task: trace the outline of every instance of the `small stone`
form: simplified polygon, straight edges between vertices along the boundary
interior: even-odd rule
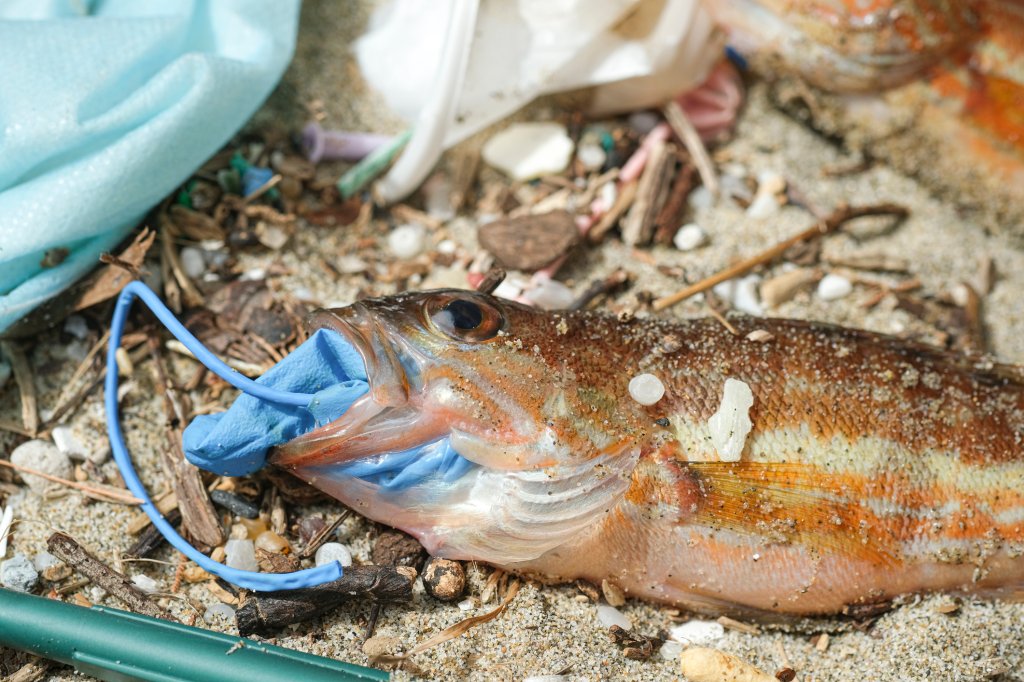
[[[545,278],[524,292],[524,296],[534,305],[543,310],[563,310],[568,308],[576,298],[572,290],[562,283],[551,279]]]
[[[752,425],[748,412],[753,403],[753,395],[748,383],[728,377],[724,384],[722,401],[718,410],[708,420],[708,426],[712,442],[721,461],[739,461]]]
[[[616,625],[625,630],[632,630],[632,625],[628,618],[620,611],[616,608],[605,604],[599,604],[597,607],[597,616],[599,621],[604,628],[609,628]]]
[[[567,168],[573,151],[573,144],[564,125],[551,122],[515,123],[491,137],[484,145],[481,152],[483,160],[515,180],[525,181],[546,175],[559,174]]]
[[[17,553],[10,559],[0,562],[0,583],[10,589],[22,592],[29,592],[34,588],[38,579],[38,574],[31,561],[23,553]]]
[[[453,601],[461,597],[466,587],[466,576],[464,568],[460,562],[441,558],[430,558],[425,564],[422,575],[424,587],[428,594],[441,601]]]
[[[11,453],[10,460],[14,464],[64,479],[70,479],[74,470],[70,459],[53,444],[47,441],[39,440],[30,440],[20,445]],[[32,491],[40,495],[59,488],[59,484],[31,474],[21,474],[22,478]]]
[[[181,249],[179,256],[182,268],[187,276],[193,279],[198,279],[206,272],[206,261],[203,253],[200,249],[189,246]]]
[[[677,232],[673,238],[673,243],[680,251],[689,251],[697,248],[703,245],[707,242],[707,235],[703,229],[697,224],[691,223],[681,227]]]
[[[6,555],[8,542],[9,533],[13,522],[13,507],[9,505],[0,512],[0,560]]]
[[[665,660],[677,660],[682,652],[684,645],[683,643],[668,640],[664,642],[659,651],[661,657]]]
[[[34,567],[38,572],[42,572],[52,566],[58,565],[62,562],[49,552],[43,551],[34,556],[32,562]]]
[[[76,339],[83,340],[87,338],[89,333],[89,329],[86,321],[81,315],[70,315],[65,321],[63,328],[64,331]]]
[[[467,612],[473,610],[477,606],[472,598],[467,598],[462,600],[458,604],[458,606],[461,611]]]
[[[670,628],[670,633],[673,639],[688,645],[694,645],[709,644],[725,637],[725,628],[719,622],[695,619],[683,623]]]
[[[817,294],[819,298],[825,301],[830,301],[840,299],[852,293],[853,287],[849,279],[839,275],[829,274],[824,276],[818,284],[817,290]]]
[[[86,447],[80,443],[73,433],[71,428],[65,425],[61,425],[53,428],[51,432],[51,436],[57,448],[68,457],[81,460],[87,459],[90,453]]]
[[[241,570],[253,571],[257,571],[258,567],[255,552],[255,546],[252,540],[244,539],[229,539],[226,544],[226,563],[229,567]]]
[[[256,230],[257,239],[263,246],[276,251],[284,247],[290,237],[289,233],[279,226],[261,221],[257,223]]]
[[[373,658],[392,655],[398,652],[401,646],[401,641],[395,637],[380,635],[368,638],[364,643],[362,649],[364,654],[369,658]]]
[[[241,496],[224,490],[215,489],[210,492],[210,498],[213,503],[218,505],[245,519],[256,519],[259,514],[259,509],[257,505]]]
[[[610,606],[617,607],[624,605],[626,601],[624,592],[617,584],[604,578],[601,585],[602,593],[605,599]]]
[[[352,556],[350,551],[344,544],[333,542],[327,542],[318,549],[315,554],[315,563],[317,567],[337,561],[344,567],[352,566]]]
[[[158,583],[152,578],[143,574],[136,574],[131,577],[132,583],[138,588],[144,592],[151,594],[158,591]]]
[[[555,210],[547,213],[526,215],[513,218],[499,218],[478,228],[478,239],[481,246],[493,255],[500,266],[511,270],[530,271],[539,270],[570,251],[580,240],[580,233],[572,214],[563,210]]]
[[[229,605],[224,603],[216,603],[207,608],[203,616],[204,621],[208,623],[212,623],[219,619],[230,621],[234,621],[235,609]]]
[[[394,530],[385,530],[377,538],[371,550],[371,560],[375,565],[386,566],[406,566],[418,568],[426,554],[424,549],[416,539],[404,533]]]
[[[661,380],[655,375],[648,373],[643,373],[632,378],[629,383],[628,388],[630,395],[636,402],[646,406],[653,405],[662,399],[666,390]]]
[[[577,158],[587,171],[596,171],[602,168],[607,158],[607,154],[601,146],[596,144],[581,144],[577,150]]]
[[[389,234],[387,239],[389,248],[396,257],[403,260],[413,258],[421,253],[425,247],[426,235],[425,229],[421,225],[415,224],[404,224],[393,229]]]
[[[255,548],[264,550],[273,553],[285,553],[291,549],[288,541],[284,538],[271,530],[266,530],[258,535],[255,539],[254,544]]]
[[[758,191],[753,200],[748,207],[745,214],[750,218],[758,220],[762,220],[774,215],[779,212],[780,208],[779,202],[775,195],[764,193]]]

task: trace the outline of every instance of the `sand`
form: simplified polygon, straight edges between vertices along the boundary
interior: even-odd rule
[[[827,211],[841,202],[861,204],[895,200],[911,209],[910,219],[890,233],[863,222],[852,232],[827,239],[826,256],[880,253],[905,257],[927,293],[937,294],[976,277],[981,256],[994,258],[999,276],[983,310],[993,353],[1001,360],[1024,363],[1024,307],[1017,301],[1024,284],[1024,254],[1003,237],[992,236],[913,178],[880,163],[850,176],[824,177],[823,169],[854,164],[858,160],[772,107],[765,86],[755,86],[734,139],[715,153],[721,167],[754,175],[769,169],[783,174],[815,206]],[[808,620],[791,629],[770,628],[756,635],[732,631],[712,644],[773,672],[788,664],[801,680],[875,680],[884,681],[1024,679],[1024,605],[967,599],[956,613],[941,613],[948,596],[910,599],[863,632],[835,620]],[[502,618],[412,658],[425,679],[515,680],[565,671],[568,680],[679,680],[678,662],[656,656],[648,661],[628,661],[596,620],[596,605],[573,586],[549,587],[526,582]],[[258,131],[264,125],[300,129],[311,108],[322,112],[324,126],[393,131],[400,127],[360,85],[347,45],[361,31],[368,15],[365,3],[308,2],[304,8],[297,58],[279,88],[248,129]],[[76,493],[49,500],[22,491],[5,500],[15,507],[19,525],[10,552],[39,553],[53,528],[70,533],[113,564],[131,543],[123,529],[137,512],[126,507],[86,501]],[[694,211],[692,218],[711,235],[708,246],[686,253],[657,247],[649,252],[658,263],[680,266],[691,282],[811,225],[809,212],[790,205],[763,222],[748,219],[741,208],[728,202]],[[344,277],[336,283],[306,265],[321,254],[335,259],[353,247],[344,229],[303,228],[282,252],[244,255],[242,267],[263,267],[274,259],[286,273],[272,280],[277,290],[304,290],[313,301],[331,305],[352,301],[358,286]],[[869,310],[861,305],[873,292],[859,285],[850,297],[829,303],[803,293],[771,313],[778,316],[817,319],[889,333],[933,334],[933,330],[895,306],[891,297]],[[167,486],[155,455],[163,445],[161,404],[155,396],[148,364],[136,374],[135,385],[125,402],[123,422],[135,460],[151,492]],[[640,290],[658,295],[676,290],[681,283],[638,261],[618,240],[607,240],[601,247],[585,251],[571,261],[559,277],[577,291],[621,265],[636,275],[638,284],[617,301],[628,304]],[[369,608],[347,609],[288,630],[272,642],[365,665],[361,644]],[[418,584],[412,603],[385,608],[375,634],[395,638],[405,650],[461,618],[490,611],[495,602],[465,610],[429,599]],[[83,352],[58,330],[43,334],[30,352],[42,408],[52,407]],[[105,448],[104,420],[98,391],[69,420],[77,436],[93,450]],[[671,610],[631,599],[622,609],[638,632],[651,635],[673,624]],[[125,572],[151,575],[165,591],[171,586],[176,555],[164,547],[153,562],[120,564]],[[372,524],[352,517],[341,527],[340,540],[350,545],[357,561],[368,561]],[[168,608],[183,618],[218,601],[202,584],[183,589],[188,600],[167,599]],[[449,237],[468,249],[475,248],[472,222],[459,219],[433,238]],[[0,418],[17,421],[20,415],[14,382],[0,392]],[[478,596],[491,569],[470,564],[470,596]],[[702,303],[691,300],[664,313],[667,317],[703,315]],[[811,637],[825,630],[833,634],[825,651],[815,649]],[[16,439],[0,431],[0,452],[9,451]],[[86,588],[86,597],[116,607],[115,601]],[[48,679],[83,679],[63,668]],[[233,623],[218,620],[208,626],[232,633]],[[305,509],[309,513],[338,513],[334,506]],[[413,679],[409,672],[396,672],[395,680]],[[388,285],[378,284],[375,293],[389,293]],[[180,360],[181,377],[189,364]]]

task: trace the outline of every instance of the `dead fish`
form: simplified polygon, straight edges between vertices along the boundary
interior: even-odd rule
[[[595,312],[544,312],[475,292],[439,290],[364,301],[318,314],[314,325],[339,331],[360,351],[372,389],[336,421],[278,447],[271,459],[363,514],[413,534],[435,556],[475,560],[557,581],[610,580],[632,596],[708,611],[736,610],[772,614],[826,614],[884,603],[899,595],[937,590],[1008,596],[1024,587],[1024,380],[1012,366],[976,364],[962,357],[872,333],[801,321],[737,318],[738,337],[714,321],[625,320]],[[397,491],[343,472],[345,465],[443,441],[469,462],[454,481],[432,475]],[[727,378],[745,383],[752,393],[751,426],[737,461],[724,461],[717,451],[707,421],[719,410]],[[628,382],[640,373],[652,373],[665,385],[664,396],[651,406],[630,397]],[[757,343],[744,337],[756,328],[770,332],[773,340]]]

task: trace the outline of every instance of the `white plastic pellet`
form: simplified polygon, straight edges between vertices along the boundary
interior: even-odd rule
[[[534,286],[526,290],[524,295],[533,305],[544,310],[562,310],[568,308],[576,298],[573,292],[565,285],[555,280],[543,279]]]
[[[426,234],[425,229],[419,224],[405,224],[394,228],[388,236],[388,246],[392,253],[399,259],[410,259],[420,254],[424,250]]]
[[[713,643],[725,636],[725,629],[721,624],[715,621],[703,620],[691,620],[670,628],[671,637],[677,641],[689,645],[700,645]]]
[[[149,593],[154,593],[158,591],[158,583],[152,578],[143,574],[136,574],[131,577],[132,583],[138,588],[144,592]]]
[[[709,418],[708,423],[711,439],[720,459],[724,461],[739,461],[748,435],[752,427],[748,412],[753,403],[753,395],[749,386],[744,382],[730,378],[725,380],[722,402],[717,412]]]
[[[198,279],[203,275],[206,269],[206,262],[203,252],[199,249],[189,246],[181,249],[179,256],[182,268],[187,276],[193,279]]]
[[[605,151],[600,145],[594,144],[581,144],[577,151],[577,158],[587,171],[595,171],[600,169],[605,163],[607,156]]]
[[[630,395],[634,400],[642,405],[652,405],[658,402],[664,396],[665,388],[661,380],[655,375],[648,373],[643,373],[632,378],[629,383],[628,388]]]
[[[604,628],[609,628],[616,625],[626,630],[630,630],[632,625],[628,618],[620,611],[616,608],[605,604],[598,604],[597,611],[598,620]]]
[[[660,648],[659,653],[662,659],[673,661],[678,659],[684,647],[684,643],[668,640],[666,640]]]
[[[839,275],[832,274],[828,274],[819,281],[817,289],[817,294],[819,298],[825,301],[830,301],[840,299],[852,293],[853,287],[849,279]]]
[[[241,570],[257,571],[258,567],[255,555],[255,546],[253,540],[243,539],[229,539],[225,547],[226,563],[229,567]]]
[[[691,223],[681,227],[676,233],[672,241],[678,250],[685,251],[689,251],[697,248],[703,245],[707,242],[707,234],[699,225]]]
[[[315,555],[315,563],[317,567],[336,561],[340,563],[344,568],[352,565],[352,557],[350,551],[345,545],[334,542],[328,542],[321,546],[317,551]]]

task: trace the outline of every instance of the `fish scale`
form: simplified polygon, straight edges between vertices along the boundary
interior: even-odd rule
[[[1010,595],[1024,587],[1024,460],[1019,439],[1024,425],[1024,384],[1016,367],[986,363],[886,336],[803,321],[735,317],[736,336],[715,321],[623,320],[597,312],[547,313],[471,291],[441,290],[370,300],[319,315],[319,324],[343,334],[363,355],[372,392],[392,402],[373,405],[365,422],[345,424],[346,416],[284,445],[271,459],[371,518],[410,532],[437,556],[478,560],[552,581],[609,579],[630,595],[707,611],[779,616],[838,612],[886,603],[902,594],[931,591]],[[390,457],[389,443],[414,444],[421,435],[428,439],[447,432],[452,449],[469,462],[458,479],[430,476],[393,490],[343,472],[362,457]],[[725,379],[744,381],[753,393],[750,431],[738,461],[724,461],[713,445],[707,421],[720,407]],[[647,407],[630,398],[628,381],[641,372],[653,372],[667,388],[661,401]],[[470,330],[457,328],[444,310],[455,301],[480,307],[482,323]],[[359,436],[374,431],[376,421],[400,432],[373,441]],[[405,401],[394,402],[397,391],[374,382],[407,383]],[[757,328],[771,333],[772,340],[758,343],[744,337]]]

